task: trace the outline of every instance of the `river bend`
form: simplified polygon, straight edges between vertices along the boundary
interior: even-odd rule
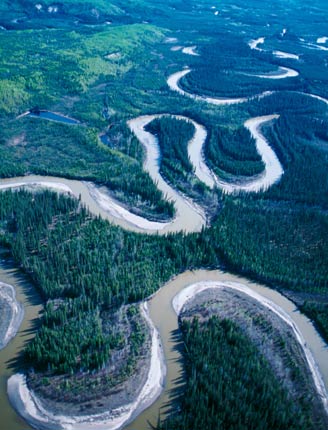
[[[202,288],[219,288],[223,285],[238,288],[256,298],[261,303],[269,303],[287,323],[293,325],[297,339],[302,345],[318,391],[327,409],[327,394],[325,388],[328,384],[328,350],[311,323],[304,315],[300,314],[292,303],[277,292],[239,277],[218,271],[199,270],[195,272],[187,272],[174,278],[149,300],[150,326],[154,323],[160,334],[166,358],[167,374],[165,388],[160,398],[129,425],[127,429],[147,429],[149,421],[156,424],[159,410],[166,412],[172,395],[172,390],[181,384],[182,367],[172,334],[178,327],[177,317],[172,306],[174,296],[177,313],[188,296],[195,294]],[[169,223],[155,223],[134,215],[116,201],[104,190],[91,183],[52,177],[29,176],[0,181],[0,189],[27,187],[32,189],[47,188],[79,197],[94,215],[99,215],[128,229],[144,232],[199,231],[205,224],[204,211],[178,193],[164,181],[159,172],[159,145],[154,136],[144,130],[146,125],[155,118],[164,114],[137,117],[127,122],[130,128],[144,146],[147,154],[144,166],[166,198],[174,202],[176,209],[176,218]],[[188,146],[188,153],[198,178],[211,188],[217,186],[228,192],[239,190],[250,192],[264,190],[280,179],[283,169],[273,151],[261,133],[260,128],[263,123],[276,119],[278,115],[250,119],[244,124],[255,139],[258,151],[265,165],[265,171],[260,175],[247,181],[241,179],[239,183],[229,184],[219,180],[207,166],[203,157],[203,147],[206,137],[206,129],[189,118],[177,116],[175,117],[191,122],[195,128],[195,134]],[[268,96],[273,93],[267,91],[247,98],[214,98],[196,95],[183,90],[179,85],[179,81],[192,70],[188,68],[170,76],[167,81],[170,88],[182,95],[216,105],[230,105]],[[75,428],[84,429],[92,427],[103,428],[104,421],[93,417],[86,423],[77,426],[66,416],[64,429]],[[11,430],[21,430],[21,421],[11,413],[5,424]],[[22,415],[31,405],[27,405],[25,394],[17,403],[14,398],[18,391],[10,397]],[[3,354],[0,358],[0,364],[6,377],[11,373],[7,354],[4,362]],[[160,343],[153,337],[153,357],[160,357]],[[13,353],[10,348],[20,339],[19,334],[0,354],[9,351],[9,355],[14,356],[17,352]],[[250,47],[259,50],[258,45],[264,43],[264,37],[251,42]],[[28,323],[39,313],[40,307],[36,306],[32,314],[27,312]],[[291,54],[276,51],[272,54],[285,58],[293,58]],[[280,72],[287,76],[297,72],[281,67]],[[184,54],[197,55],[193,47],[185,49]],[[327,103],[326,99],[311,94],[306,95]],[[58,423],[54,425],[50,423],[43,428],[58,428]],[[19,298],[22,293],[19,286],[15,286]],[[151,399],[148,404],[158,396],[158,389]],[[1,272],[1,279],[6,281],[6,276]],[[38,428],[40,422],[31,420]],[[263,76],[271,79],[279,75]],[[49,418],[49,413],[44,411],[46,420]],[[29,300],[24,296],[24,303]],[[17,350],[23,347],[20,343]],[[9,392],[13,385],[9,384]],[[16,381],[14,376],[11,381]]]

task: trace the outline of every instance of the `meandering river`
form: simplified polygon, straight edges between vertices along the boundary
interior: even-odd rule
[[[297,326],[303,337],[308,348],[315,360],[314,372],[328,387],[328,349],[308,319],[297,311],[293,303],[275,291],[258,284],[252,283],[246,279],[218,271],[199,270],[194,272],[186,272],[172,280],[150,299],[149,304],[150,317],[160,333],[166,359],[167,371],[165,389],[157,401],[125,428],[129,430],[147,430],[149,423],[156,424],[159,412],[164,416],[175,402],[172,402],[183,385],[183,373],[180,353],[178,352],[179,341],[176,336],[178,328],[177,316],[172,307],[172,299],[188,285],[206,280],[216,282],[233,282],[244,285],[264,298],[271,300],[276,306],[282,309]],[[31,188],[44,187],[71,194],[80,199],[94,215],[99,215],[128,229],[139,231],[166,233],[170,231],[199,231],[205,223],[204,211],[196,205],[178,193],[164,181],[159,172],[159,160],[160,156],[158,143],[154,137],[143,128],[158,115],[139,117],[129,121],[128,125],[145,147],[147,154],[145,168],[166,196],[174,202],[177,214],[173,221],[165,223],[155,223],[133,214],[110,196],[106,191],[90,183],[50,177],[31,176],[0,181],[0,189],[17,188],[24,186]],[[23,323],[17,335],[0,353],[0,405],[2,424],[8,430],[21,430],[28,427],[14,412],[9,406],[6,394],[6,382],[8,377],[18,369],[13,369],[12,364],[25,344],[34,333],[33,325],[41,310],[40,300],[33,287],[23,280],[19,274],[2,263],[0,267],[0,280],[15,287],[17,300],[24,305],[25,315]],[[241,183],[238,189],[253,191],[265,189],[280,179],[283,171],[278,159],[258,129],[262,123],[278,116],[272,116],[252,119],[245,124],[257,142],[262,144],[265,154],[257,147],[266,167],[265,173],[251,180],[252,186]],[[179,117],[192,123],[195,128],[194,138],[189,144],[189,154],[198,178],[211,187],[223,185],[208,168],[202,154],[202,150],[206,135],[206,129],[188,118]],[[168,83],[171,89],[191,98],[219,105],[226,105],[248,101],[251,98],[219,99],[200,96],[182,90],[179,86],[179,80],[191,70],[187,69],[169,76]],[[263,185],[263,178],[268,177],[267,172],[271,170],[274,174],[269,175],[272,179]],[[257,49],[257,45],[265,41],[259,39],[252,44],[253,49]],[[253,97],[263,97],[272,93],[265,92]],[[60,121],[60,117],[56,116],[47,119]],[[270,152],[269,161],[264,157]],[[309,95],[323,101],[319,96]],[[66,118],[63,122],[69,123]]]
[[[188,271],[176,277],[169,282],[156,294],[149,300],[149,310],[151,319],[159,331],[165,355],[167,368],[167,376],[164,390],[159,399],[127,426],[125,430],[143,430],[150,429],[149,423],[156,424],[159,412],[163,416],[169,412],[175,398],[183,385],[183,372],[180,353],[178,348],[179,342],[176,336],[178,328],[177,316],[172,305],[173,298],[180,292],[190,285],[204,281],[237,283],[250,289],[264,298],[268,299],[285,311],[299,329],[318,366],[319,371],[326,386],[328,386],[328,349],[308,319],[298,311],[294,304],[277,292],[266,287],[252,282],[244,278],[219,271],[198,270],[193,272]],[[11,366],[12,360],[16,358],[24,344],[29,340],[32,335],[33,320],[37,318],[41,309],[40,300],[35,293],[33,287],[23,280],[17,272],[2,266],[0,270],[0,276],[5,282],[15,286],[17,297],[24,304],[25,312],[24,322],[15,338],[5,349],[0,352],[1,385],[0,400],[0,408],[2,412],[2,425],[11,430],[20,430],[27,427],[9,405],[6,394],[6,379],[16,371]]]

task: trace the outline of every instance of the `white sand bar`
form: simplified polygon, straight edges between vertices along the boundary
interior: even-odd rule
[[[167,83],[171,90],[175,91],[184,96],[192,98],[195,100],[206,102],[211,104],[220,105],[225,105],[241,103],[245,102],[249,99],[245,98],[238,98],[230,99],[218,98],[214,98],[203,96],[198,95],[190,93],[182,89],[179,85],[179,81],[186,75],[191,72],[191,69],[186,69],[175,73],[169,76]]]
[[[328,48],[324,46],[318,45],[317,46],[317,47],[319,50],[328,51]]]
[[[145,218],[132,213],[117,202],[112,198],[105,187],[100,187],[90,182],[85,182],[89,190],[91,195],[100,207],[105,211],[109,213],[116,218],[124,220],[142,230],[161,230],[167,227],[172,223],[169,222],[161,222],[151,221]]]
[[[325,98],[317,95],[306,93],[301,93],[303,94],[316,99],[326,104],[328,104],[328,99]]]
[[[301,95],[310,97],[320,101],[328,105],[328,99],[325,98],[321,96],[309,93],[300,92],[296,92],[296,93]]]
[[[6,303],[10,308],[10,319],[6,325],[6,329],[4,333],[0,333],[0,350],[4,348],[16,335],[23,320],[24,314],[24,310],[22,304],[17,301],[14,287],[5,283],[0,282],[0,301],[6,302]]]
[[[295,54],[289,53],[282,51],[281,51],[276,50],[271,53],[278,58],[287,59],[292,59],[299,60],[299,55]]]
[[[72,193],[71,188],[67,185],[63,183],[59,182],[50,182],[41,179],[41,176],[40,180],[28,181],[20,180],[16,181],[15,178],[10,179],[5,182],[0,182],[0,190],[5,191],[5,190],[14,189],[26,188],[27,189],[34,190],[42,188],[46,188],[51,190],[60,192],[65,193]]]
[[[164,43],[168,43],[169,44],[178,42],[178,39],[174,37],[167,37],[166,39],[165,37]]]
[[[34,175],[24,177],[5,179],[0,180],[0,191],[23,188],[32,191],[37,191],[45,188],[50,190],[69,194],[77,198],[81,198],[81,202],[86,205],[91,212],[97,216],[101,215],[104,218],[125,228],[135,231],[147,233],[165,233],[184,230],[191,231],[196,227],[196,231],[200,231],[205,222],[205,215],[203,211],[195,205],[186,200],[185,205],[179,204],[179,212],[174,220],[167,222],[161,222],[151,221],[146,218],[136,215],[127,209],[110,195],[106,187],[100,187],[90,182],[84,182],[55,177],[46,177]],[[195,214],[192,219],[184,220],[184,216],[189,216]],[[176,193],[182,201],[182,196]]]
[[[248,295],[273,312],[281,318],[286,324],[290,326],[296,338],[303,350],[309,368],[311,372],[316,389],[323,403],[325,409],[328,414],[328,395],[321,374],[310,350],[302,334],[294,320],[279,306],[267,298],[261,295],[245,285],[235,282],[202,281],[188,286],[175,296],[172,302],[173,308],[178,316],[185,304],[185,303],[201,292],[210,289],[217,289],[230,288],[241,292]]]
[[[257,117],[246,121],[244,125],[251,133],[256,142],[256,148],[265,166],[264,172],[260,175],[248,179],[235,177],[237,183],[231,183],[220,180],[206,164],[203,151],[207,135],[206,129],[194,121],[182,116],[174,116],[179,119],[183,119],[192,123],[196,129],[193,139],[189,142],[188,149],[188,156],[195,170],[195,175],[203,182],[211,188],[217,186],[228,193],[232,193],[238,191],[255,192],[266,189],[279,180],[283,173],[283,169],[276,155],[260,131],[261,125],[267,122],[278,118],[280,115],[270,115],[268,116]]]
[[[194,56],[199,56],[199,54],[194,50],[197,48],[195,44],[194,46],[186,47],[183,48],[182,51],[184,54]]]
[[[101,187],[89,182],[72,181],[65,179],[36,176],[6,179],[0,182],[0,190],[26,188],[33,190],[44,188],[73,195],[77,197],[81,196],[81,201],[96,215],[101,215],[113,222],[123,222],[137,231],[166,233],[170,232],[183,231],[191,232],[200,230],[206,223],[206,217],[204,211],[198,206],[179,193],[166,183],[159,172],[160,164],[160,151],[157,138],[143,128],[153,120],[170,114],[142,116],[129,121],[128,125],[146,149],[146,158],[144,166],[158,187],[163,193],[166,199],[173,201],[176,209],[176,216],[171,222],[159,222],[148,220],[131,212],[113,198],[105,187]],[[212,189],[216,185],[228,193],[239,191],[255,192],[266,189],[281,178],[283,170],[276,155],[258,129],[263,123],[279,117],[276,115],[254,118],[246,122],[244,126],[249,129],[256,141],[257,149],[265,165],[265,170],[261,175],[248,179],[236,177],[233,183],[222,181],[208,168],[204,159],[203,149],[207,134],[206,128],[189,118],[176,115],[176,119],[188,121],[195,127],[195,133],[188,145],[188,156],[194,168],[195,176]],[[308,95],[324,101],[320,96]],[[90,197],[96,204],[92,204]]]
[[[174,52],[179,51],[182,49],[183,49],[183,47],[178,45],[176,46],[174,46],[169,49]]]
[[[299,75],[298,71],[295,70],[290,68],[284,67],[279,67],[278,71],[273,73],[261,74],[256,75],[258,74],[251,75],[259,78],[268,79],[274,79],[272,80],[278,79],[282,79],[294,77],[300,76]]]
[[[263,51],[263,49],[259,48],[258,45],[260,45],[264,44],[265,40],[264,36],[259,38],[254,40],[250,40],[248,43],[249,47],[254,50]]]
[[[150,232],[160,231],[165,228],[169,228],[171,222],[165,223],[150,221],[145,218],[136,215],[125,208],[110,195],[106,187],[100,187],[90,182],[83,182],[58,178],[53,178],[54,182],[36,176],[28,176],[24,177],[7,179],[0,182],[0,190],[19,189],[23,188],[32,191],[36,191],[44,188],[57,192],[69,194],[77,198],[80,196],[82,201],[95,216],[100,215],[112,222],[125,222],[126,226],[131,226],[132,230]],[[93,201],[97,204],[92,205]]]
[[[158,332],[151,320],[149,316],[147,303],[144,302],[141,306],[141,313],[146,320],[151,332],[151,358],[150,365],[146,382],[135,401],[119,408],[100,414],[92,415],[70,416],[61,416],[45,409],[37,397],[27,386],[25,375],[19,373],[12,376],[8,381],[8,395],[11,403],[15,409],[29,424],[38,429],[43,430],[90,430],[90,428],[97,430],[116,430],[120,429],[153,403],[159,396],[163,389],[165,375],[166,371],[161,343]]]
[[[190,121],[194,125],[195,129],[195,133],[192,139],[189,143],[188,148],[188,157],[194,168],[194,172],[200,181],[204,183],[212,189],[213,189],[216,183],[216,179],[214,173],[210,170],[206,164],[204,156],[204,147],[207,136],[207,132],[205,127],[190,119],[185,117],[181,117]]]
[[[328,51],[328,48],[324,46],[321,45],[323,44],[306,43],[305,43],[302,45],[309,49],[316,50]]]

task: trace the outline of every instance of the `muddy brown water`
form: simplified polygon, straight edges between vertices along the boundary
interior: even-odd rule
[[[5,263],[3,259],[4,255],[4,251],[0,249],[0,280],[8,284],[12,285],[15,289],[17,300],[24,305],[24,319],[16,336],[9,343],[5,348],[0,351],[0,415],[1,419],[0,424],[0,428],[4,430],[24,430],[32,428],[15,413],[8,400],[7,395],[7,381],[10,376],[18,371],[16,362],[18,359],[22,350],[26,344],[35,335],[37,321],[42,309],[41,300],[34,287],[18,270],[14,268],[12,264]]]
[[[178,325],[176,316],[171,304],[173,297],[186,286],[199,281],[234,281],[242,283],[264,296],[270,299],[288,313],[296,323],[312,352],[326,386],[328,388],[328,349],[310,321],[303,315],[299,313],[293,303],[275,291],[265,287],[227,273],[216,271],[199,270],[194,272],[186,272],[165,285],[150,301],[150,314],[161,335],[167,366],[167,374],[165,388],[159,399],[149,408],[140,414],[132,423],[125,427],[128,430],[144,430],[151,429],[150,424],[156,424],[159,414],[163,417],[167,414],[171,406],[176,407],[175,399],[183,384],[183,377],[179,347]],[[35,333],[34,323],[41,310],[41,301],[32,285],[22,278],[16,270],[1,265],[0,270],[0,280],[15,287],[18,300],[24,305],[25,313],[23,324],[15,338],[0,353],[0,411],[1,421],[0,428],[7,430],[24,430],[30,427],[16,415],[8,402],[6,392],[6,382],[9,376],[18,370],[12,367],[12,362],[16,359],[26,343]],[[100,209],[97,204],[92,198],[86,186],[79,181],[73,181],[60,178],[34,176],[1,181],[1,183],[11,183],[22,180],[31,182],[39,180],[43,181],[64,183],[72,189],[75,196],[81,196],[81,200],[88,206],[92,213],[108,218],[108,214]]]
[[[201,281],[232,281],[244,284],[261,295],[271,300],[287,312],[297,324],[314,356],[326,386],[328,386],[328,349],[308,319],[298,311],[293,303],[277,292],[243,278],[219,271],[198,270],[193,272],[188,271],[176,277],[169,282],[155,295],[150,300],[149,305],[151,317],[160,332],[166,360],[167,370],[165,389],[157,401],[135,419],[132,423],[125,427],[126,430],[144,430],[151,429],[151,424],[155,425],[160,414],[161,418],[165,417],[170,410],[177,407],[176,398],[183,386],[183,373],[179,346],[180,342],[177,318],[171,303],[174,296],[188,285]],[[32,285],[21,276],[18,271],[0,264],[0,280],[15,287],[18,300],[24,305],[25,314],[23,323],[17,335],[0,353],[0,368],[1,372],[0,397],[1,428],[8,430],[22,430],[30,428],[23,420],[18,417],[9,404],[6,393],[6,384],[8,377],[17,371],[12,365],[26,343],[35,333],[35,321],[39,316],[42,308],[41,301]]]
[[[155,403],[142,413],[129,425],[124,428],[128,430],[145,430],[152,429],[151,425],[156,425],[159,413],[163,419],[169,411],[177,407],[175,400],[177,395],[183,386],[183,372],[179,347],[180,339],[177,335],[178,327],[177,317],[172,306],[172,298],[187,286],[204,280],[213,281],[237,282],[243,284],[281,307],[293,320],[297,325],[301,332],[316,361],[326,387],[328,387],[328,347],[314,328],[310,320],[298,311],[295,305],[289,300],[276,291],[259,284],[253,283],[247,279],[219,271],[198,270],[193,272],[188,271],[176,277],[165,285],[150,301],[149,306],[151,318],[158,329],[162,339],[168,372],[164,391],[160,397]]]
[[[75,198],[80,198],[82,203],[86,206],[93,215],[100,216],[104,219],[127,230],[133,231],[146,234],[163,234],[182,231],[189,232],[200,231],[206,223],[205,219],[205,215],[199,207],[188,201],[181,195],[172,188],[158,175],[158,181],[161,180],[162,190],[168,199],[173,201],[176,209],[176,217],[163,228],[159,230],[143,228],[139,227],[126,219],[118,217],[103,209],[92,196],[88,187],[91,183],[57,177],[33,175],[18,177],[0,180],[0,186],[7,187],[11,186],[16,189],[23,188],[27,185],[39,184],[40,188],[47,188],[47,184],[52,184],[55,191],[56,184],[65,186]],[[151,163],[147,170],[153,174],[154,181],[157,181],[157,174],[156,163]],[[122,205],[116,201],[117,205]]]
[[[325,384],[328,388],[328,349],[314,328],[311,322],[303,315],[299,313],[293,303],[275,291],[265,287],[227,273],[216,271],[199,270],[194,272],[186,272],[166,284],[150,301],[150,316],[160,332],[164,350],[167,368],[166,384],[162,394],[156,402],[136,418],[130,425],[126,426],[126,430],[144,430],[151,429],[151,424],[155,426],[160,413],[162,418],[169,412],[171,407],[176,407],[175,398],[183,386],[183,374],[179,344],[178,325],[177,318],[171,303],[174,296],[185,287],[193,283],[206,280],[211,281],[235,281],[246,285],[278,305],[295,321],[310,349],[316,361]],[[23,322],[16,336],[0,353],[0,428],[6,430],[23,430],[30,428],[13,410],[8,401],[6,393],[7,379],[17,370],[13,364],[17,359],[24,346],[34,335],[36,330],[35,323],[39,316],[42,308],[41,301],[32,285],[25,279],[12,267],[0,261],[0,281],[15,286],[17,300],[24,305],[25,314]],[[76,197],[81,196],[81,200],[87,205],[92,213],[116,222],[124,228],[136,230],[125,222],[115,220],[102,210],[91,196],[87,187],[79,181],[72,181],[59,178],[30,176],[22,178],[15,178],[4,182],[27,181],[32,182],[38,180],[63,183],[69,186]],[[193,221],[191,217],[182,216],[183,222]],[[190,71],[186,70],[174,75],[181,77]],[[172,89],[179,91],[178,87]]]

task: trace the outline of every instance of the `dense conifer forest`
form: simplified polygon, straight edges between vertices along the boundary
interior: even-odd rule
[[[222,198],[222,209],[213,226],[199,234],[172,234],[167,237],[151,236],[127,232],[100,219],[92,217],[78,201],[49,192],[33,194],[23,191],[2,193],[0,205],[1,239],[3,244],[9,246],[18,265],[28,274],[38,287],[44,299],[64,299],[62,310],[56,310],[55,314],[65,314],[72,333],[76,332],[76,348],[83,348],[75,325],[86,308],[90,316],[79,327],[85,333],[87,320],[92,327],[99,327],[99,310],[114,309],[123,304],[145,299],[154,292],[173,275],[188,269],[207,267],[219,267],[240,272],[273,286],[297,292],[325,293],[327,286],[327,221],[324,215],[303,207],[293,211],[281,204],[275,206],[266,200],[260,201],[246,197],[237,199],[230,197]],[[34,342],[42,344],[42,349],[49,348],[48,357],[62,353],[61,357],[69,363],[71,359],[69,355],[65,356],[65,343],[49,342],[49,323],[54,340],[56,330],[59,337],[63,326],[52,323],[54,311],[52,307],[45,307],[45,328],[40,331]],[[102,358],[108,346],[100,331],[99,343],[92,343]],[[326,321],[321,312],[315,313],[311,311],[310,316],[327,331]],[[89,361],[89,368],[103,364],[99,361]],[[57,370],[66,368],[64,364]],[[286,242],[286,235],[291,239]]]
[[[114,149],[109,148],[100,141],[94,130],[87,130],[82,126],[70,126],[33,118],[22,119],[18,121],[16,132],[18,137],[9,139],[12,143],[9,147],[4,145],[1,149],[3,161],[0,170],[0,177],[9,177],[22,176],[30,173],[88,180],[109,187],[117,198],[133,207],[135,211],[142,210],[151,217],[166,219],[171,218],[174,212],[173,205],[164,200],[161,192],[157,189],[147,173],[143,171],[141,162]],[[3,139],[9,138],[4,128]]]
[[[211,167],[218,177],[231,180],[231,175],[248,176],[259,174],[263,171],[264,167],[263,161],[255,149],[255,142],[248,131],[244,128],[240,128],[232,131],[227,127],[213,127],[207,139],[205,157]]]
[[[166,117],[162,117],[154,120],[148,125],[146,129],[157,137],[158,139],[161,152],[161,171],[166,178],[171,182],[175,183],[177,181],[171,180],[177,175],[181,175],[184,179],[192,172],[193,168],[188,156],[187,149],[188,143],[193,136],[194,132],[194,128],[192,124],[180,119]]]
[[[187,381],[181,401],[181,410],[171,415],[159,428],[180,430],[217,429],[233,430],[246,429],[282,429],[315,429],[324,428],[319,423],[313,424],[309,418],[308,411],[299,409],[298,405],[289,398],[287,393],[278,382],[264,357],[259,355],[257,350],[249,341],[240,328],[231,321],[213,316],[209,320],[201,322],[196,318],[191,321],[183,320],[181,326],[184,345],[185,368]]]
[[[44,311],[35,336],[22,353],[31,384],[53,392],[55,400],[64,395],[92,391],[90,377],[105,368],[123,349],[129,357],[114,378],[105,376],[101,381],[105,391],[133,374],[148,339],[136,304],[157,291],[166,281],[187,269],[218,268],[246,276],[287,294],[313,322],[328,343],[328,215],[327,136],[328,108],[327,43],[319,43],[327,28],[327,3],[323,0],[317,0],[305,5],[297,0],[279,0],[269,3],[253,0],[247,5],[240,0],[214,5],[206,0],[185,2],[181,0],[88,1],[64,0],[55,4],[49,0],[37,2],[14,0],[0,3],[1,64],[0,69],[0,177],[5,178],[35,174],[91,181],[107,187],[111,195],[133,212],[152,220],[171,220],[175,215],[173,203],[167,200],[143,169],[145,150],[127,126],[127,121],[140,115],[168,114],[188,117],[206,128],[208,135],[204,149],[205,162],[224,181],[261,174],[264,166],[253,139],[243,125],[249,118],[278,113],[279,118],[263,126],[261,130],[283,166],[284,173],[280,181],[267,190],[254,194],[223,195],[219,189],[211,190],[196,178],[187,153],[187,145],[194,132],[192,124],[166,115],[148,125],[147,129],[157,136],[161,152],[161,174],[173,187],[198,203],[207,214],[206,226],[199,233],[158,235],[138,234],[127,231],[91,214],[78,199],[45,191],[0,191],[0,244],[8,249],[18,267],[26,273],[40,293],[44,302]],[[224,429],[313,429],[313,423],[289,401],[265,362],[239,328],[230,321],[214,318],[206,322],[181,322],[187,383],[179,414],[160,424],[159,429],[172,430],[217,428]],[[170,75],[187,67],[192,70],[178,82],[180,87],[191,94],[214,97],[250,97],[249,101],[229,106],[217,106],[173,92],[166,83]],[[23,115],[33,108],[57,112],[77,120],[79,125],[65,125]],[[282,66],[298,72],[298,76],[281,79],[269,79]],[[126,337],[117,320],[126,320],[130,331]],[[196,55],[186,55],[182,48],[196,46]],[[264,39],[255,49],[251,42],[260,38]],[[252,97],[266,91],[265,97]]]

